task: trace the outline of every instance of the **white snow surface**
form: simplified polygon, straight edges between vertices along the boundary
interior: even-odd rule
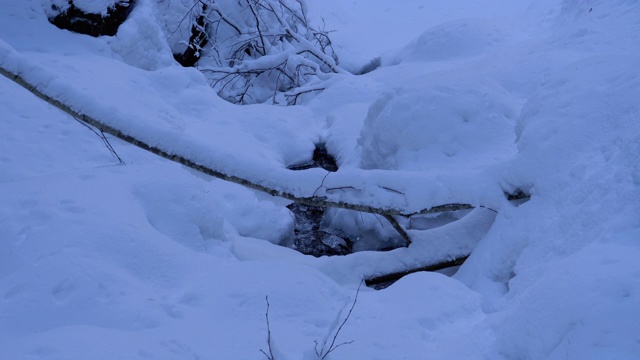
[[[332,199],[412,211],[452,202],[486,206],[443,226],[427,230],[403,221],[414,241],[410,247],[386,252],[361,251],[347,256],[312,258],[278,245],[293,233],[293,216],[285,207],[289,202],[194,172],[113,138],[109,141],[127,165],[119,165],[98,136],[80,123],[3,76],[0,81],[0,359],[263,359],[268,352],[266,306],[275,359],[315,359],[314,343],[330,343],[354,301],[361,277],[393,272],[472,253],[452,278],[436,272],[410,274],[383,291],[361,287],[353,312],[337,337],[338,346],[326,359],[640,359],[640,149],[640,5],[630,0],[581,0],[458,1],[306,0],[310,18],[323,18],[345,69],[356,72],[378,57],[379,68],[364,75],[338,74],[325,81],[326,91],[306,96],[298,107],[234,106],[216,97],[198,70],[182,68],[172,60],[168,30],[180,21],[186,2],[140,0],[116,36],[93,38],[58,29],[48,22],[49,0],[5,0],[0,2],[0,66],[21,76],[52,97],[169,152],[178,153],[213,168],[304,197],[316,193]],[[320,169],[292,172],[285,167],[306,161],[320,141],[337,157],[341,170],[328,176]],[[384,223],[337,212],[335,222],[368,236]],[[504,200],[503,191],[529,191],[532,200],[518,206]]]

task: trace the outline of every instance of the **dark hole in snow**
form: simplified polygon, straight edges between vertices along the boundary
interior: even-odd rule
[[[317,257],[325,255],[345,255],[353,252],[353,244],[350,239],[339,235],[330,229],[326,229],[320,228],[327,208],[303,205],[295,202],[287,206],[295,215],[294,239],[291,247],[304,254],[316,256]],[[338,170],[337,164],[334,157],[328,152],[324,143],[316,144],[311,160],[302,164],[293,165],[288,168],[292,170],[302,170],[319,167],[331,172],[334,172]]]
[[[106,10],[106,14],[90,13],[85,12],[76,6],[72,0],[68,1],[69,6],[61,9],[53,4],[52,9],[57,14],[49,19],[52,24],[61,29],[65,29],[74,32],[89,35],[95,37],[104,35],[111,36],[115,35],[120,25],[125,21],[132,9],[135,1],[133,0],[120,0]]]
[[[381,66],[381,57],[377,57],[373,59],[368,63],[361,68],[356,74],[357,75],[363,75],[373,71],[377,69]]]
[[[326,208],[310,206],[297,203],[293,203],[286,207],[293,212],[295,216],[294,240],[290,246],[294,249],[306,255],[312,255],[317,257],[327,255],[346,255],[353,252],[353,242],[347,237],[341,236],[331,229],[325,229],[321,227]]]
[[[191,28],[191,34],[189,39],[187,48],[181,53],[177,53],[173,54],[175,60],[184,67],[192,67],[199,61],[201,54],[201,49],[208,44],[209,38],[207,34],[209,24],[205,15],[208,7],[206,3],[202,3],[202,13],[194,20],[195,22]]]
[[[322,227],[322,223],[326,212],[326,208],[322,207],[309,206],[294,202],[286,207],[295,215],[294,239],[290,246],[301,253],[318,257],[326,255],[345,255],[353,252],[353,242],[347,237],[341,234],[334,229]],[[333,172],[337,171],[338,167],[334,157],[327,150],[325,144],[320,143],[315,146],[311,161],[291,166],[288,169],[295,170],[304,170],[312,168],[322,168],[328,171]]]
[[[301,164],[293,165],[288,168],[291,170],[303,170],[313,168],[322,168],[330,172],[334,172],[338,170],[338,167],[334,157],[328,152],[324,143],[316,144],[311,160],[307,162]]]
[[[512,193],[509,193],[505,192],[506,199],[517,205],[519,205],[530,200],[531,195],[522,190],[519,189]]]
[[[347,255],[357,251],[360,246],[360,235],[351,234],[351,238],[339,229],[328,226],[326,221],[329,211],[323,207],[309,206],[294,202],[286,207],[295,214],[294,239],[286,243],[288,246],[304,254],[316,256]],[[389,286],[406,275],[421,271],[438,272],[448,276],[454,275],[467,258],[468,254],[446,258],[435,263],[421,267],[365,278],[366,285],[375,289],[383,289]],[[415,215],[408,218],[398,219],[400,226],[410,230],[428,230],[440,227],[459,220],[471,213],[471,208],[434,214]],[[311,160],[303,163],[290,166],[290,170],[304,170],[312,168],[322,168],[330,172],[337,171],[338,167],[334,157],[328,151],[325,144],[316,144]],[[530,196],[522,191],[518,190],[513,193],[504,193],[508,200],[518,203],[526,202]],[[403,245],[397,244],[392,244],[397,246],[386,247],[381,250],[393,250]],[[359,249],[362,250],[380,250],[383,245],[373,249]],[[376,240],[380,245],[385,241],[381,238]],[[352,239],[357,239],[356,243]]]

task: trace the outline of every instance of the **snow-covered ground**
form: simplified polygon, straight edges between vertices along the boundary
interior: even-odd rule
[[[216,97],[198,71],[174,63],[167,40],[167,19],[178,16],[181,2],[140,0],[115,37],[93,38],[60,30],[47,22],[48,0],[0,0],[0,66],[23,77],[51,96],[167,151],[180,153],[219,170],[306,197],[316,192],[333,199],[413,211],[455,201],[497,209],[497,213],[480,207],[456,222],[430,230],[411,229],[412,246],[387,252],[364,251],[341,257],[312,258],[276,244],[291,235],[294,222],[286,201],[202,175],[112,138],[110,142],[127,165],[120,165],[95,133],[5,77],[0,77],[0,359],[264,359],[267,346],[266,296],[274,359],[315,359],[314,346],[332,338],[352,305],[361,278],[396,271],[473,251],[471,256],[452,278],[438,273],[413,273],[381,291],[361,287],[353,312],[336,339],[338,344],[353,341],[332,351],[326,359],[640,359],[640,151],[640,6],[633,0],[583,0],[457,1],[307,0],[309,17],[330,29],[342,67],[355,73],[373,62],[381,66],[365,75],[333,75],[325,85],[327,90],[304,98],[300,107],[234,106]],[[341,170],[329,176],[318,168],[293,173],[285,167],[305,161],[320,141],[337,157]],[[361,248],[381,224],[376,218],[336,212],[333,222],[362,233]],[[508,203],[502,193],[519,189],[532,193],[531,200],[519,206]],[[345,191],[322,190],[341,186]]]

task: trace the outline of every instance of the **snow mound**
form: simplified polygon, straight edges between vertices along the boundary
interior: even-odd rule
[[[413,80],[414,86],[386,93],[370,106],[358,143],[362,147],[361,164],[364,169],[452,170],[458,167],[473,168],[514,155],[514,120],[516,111],[507,93],[493,80],[463,73],[440,72]]]
[[[127,19],[118,29],[116,36],[111,43],[111,47],[115,53],[119,54],[125,63],[146,70],[156,70],[174,64],[173,56],[157,19],[157,10],[155,2],[147,0],[138,0],[136,5]]]
[[[608,358],[623,359],[637,358],[640,326],[637,320],[640,313],[640,266],[636,260],[640,253],[637,246],[632,246],[593,244],[568,257],[553,271],[549,271],[530,287],[515,297],[506,311],[509,320],[500,322],[497,326],[498,350],[507,358],[519,358],[525,353],[531,358],[564,359],[571,358],[594,359]],[[634,236],[637,241],[637,232]]]
[[[368,28],[377,32],[341,32],[347,44],[359,44],[347,58],[355,68],[421,34],[393,66],[383,66],[363,76],[333,76],[325,91],[306,105],[287,108],[260,106],[235,107],[216,98],[198,70],[165,65],[166,47],[159,32],[175,30],[190,1],[144,1],[117,37],[94,38],[59,30],[47,21],[41,0],[0,0],[0,64],[34,82],[40,90],[166,150],[183,153],[201,163],[301,195],[317,194],[333,200],[417,210],[451,201],[487,205],[459,218],[442,219],[441,226],[430,229],[426,220],[397,218],[414,240],[411,246],[386,252],[363,251],[346,256],[312,258],[272,243],[292,229],[285,202],[191,172],[116,140],[109,140],[128,165],[119,166],[97,135],[9,80],[0,79],[0,350],[3,359],[259,359],[267,348],[266,295],[276,359],[297,359],[313,356],[314,342],[330,337],[354,300],[355,289],[363,276],[383,275],[473,253],[453,277],[416,272],[381,292],[362,287],[357,304],[336,342],[356,341],[331,353],[331,359],[507,359],[640,358],[640,247],[640,133],[639,6],[631,0],[539,0],[509,6],[512,12],[530,2],[529,12],[512,16],[511,22],[468,20],[472,16],[492,17],[504,12],[506,1],[407,2],[326,0],[310,2],[310,9],[326,8],[328,29],[338,16],[355,29]],[[285,167],[305,160],[318,142],[325,142],[340,163],[340,170],[327,176],[321,169],[292,172]],[[503,190],[523,186],[534,196],[518,207],[504,200]],[[382,226],[376,218],[352,217],[344,227]],[[149,37],[137,48],[136,36]],[[157,16],[155,7],[169,11]]]
[[[494,21],[486,19],[463,19],[447,22],[434,27],[424,32],[401,51],[394,62],[409,61],[420,61],[420,62],[457,60],[486,54],[493,48],[502,44],[508,39],[508,33],[499,27],[499,24]]]

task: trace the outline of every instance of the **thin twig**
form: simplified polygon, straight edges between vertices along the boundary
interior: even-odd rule
[[[82,125],[84,126],[91,131],[97,136],[101,139],[107,148],[111,153],[119,162],[120,165],[125,165],[125,162],[122,160],[113,147],[110,143],[103,131],[101,130],[96,131],[93,127],[86,123],[80,120],[76,117],[72,115],[72,118]],[[100,131],[100,133],[97,132]]]
[[[260,55],[266,55],[266,48],[263,35],[262,36],[262,31],[259,17],[253,5],[250,0],[246,0],[246,2],[250,9],[256,21],[256,27],[258,34],[259,32],[259,36],[262,46],[262,54]]]
[[[121,165],[125,165],[125,163],[120,157],[115,150],[109,141],[104,133],[105,132],[100,131],[101,137],[106,146],[110,151],[117,159]]]
[[[477,207],[482,208],[493,212],[497,214],[499,212],[496,210],[486,206],[483,206],[482,205]]]
[[[223,21],[235,30],[240,36],[242,33],[238,26],[233,23],[225,16],[224,15],[216,5],[214,8],[213,6],[213,11],[214,11],[218,14],[222,21]]]
[[[405,241],[405,244],[407,248],[412,242],[412,241],[409,235],[391,214],[380,214],[386,219],[387,219],[392,226],[401,236]]]
[[[384,226],[381,220],[379,219],[378,214],[373,214],[374,216],[378,221],[381,226],[381,228],[384,228]],[[361,212],[360,214],[362,214]]]
[[[324,187],[327,188],[323,185],[325,180],[328,177],[331,172],[328,171],[326,175],[323,178],[320,185],[314,192],[312,195],[312,197],[316,197],[316,193],[322,188]]]
[[[198,4],[198,2],[194,2],[194,3],[189,10],[182,18],[176,27],[176,29],[171,32],[170,31],[169,38],[175,34],[180,28],[180,27],[186,18],[191,15],[191,14],[193,10]]]
[[[402,195],[406,195],[402,192],[385,186],[379,186],[380,188],[385,190],[391,192]]]
[[[266,310],[265,314],[267,327],[267,341],[269,354],[262,349],[260,349],[260,353],[261,352],[265,355],[268,360],[275,360],[273,353],[271,335],[270,323],[269,318],[269,312],[270,304],[268,298],[268,294],[265,298],[267,306],[266,305]]]
[[[342,187],[338,187],[326,188],[325,191],[327,191],[327,192],[340,190],[344,192],[345,189],[357,190],[355,187],[351,186],[340,186]]]
[[[350,344],[354,342],[355,340],[345,342],[338,344],[336,344],[337,339],[341,331],[344,326],[348,321],[354,309],[357,302],[359,293],[364,282],[365,282],[364,277],[360,282],[358,287],[352,304],[345,318],[339,326],[334,335],[331,342],[330,346],[326,349],[326,338],[323,344],[323,346],[319,351],[317,347],[318,343],[316,340],[315,352],[319,359],[322,360],[326,359],[327,356],[341,346]]]
[[[304,90],[291,92],[291,91],[284,94],[286,96],[285,97],[289,98],[293,97],[293,100],[288,100],[288,105],[296,105],[298,99],[301,95],[313,92],[326,90],[325,89],[324,87],[321,87],[317,88],[312,88]]]

